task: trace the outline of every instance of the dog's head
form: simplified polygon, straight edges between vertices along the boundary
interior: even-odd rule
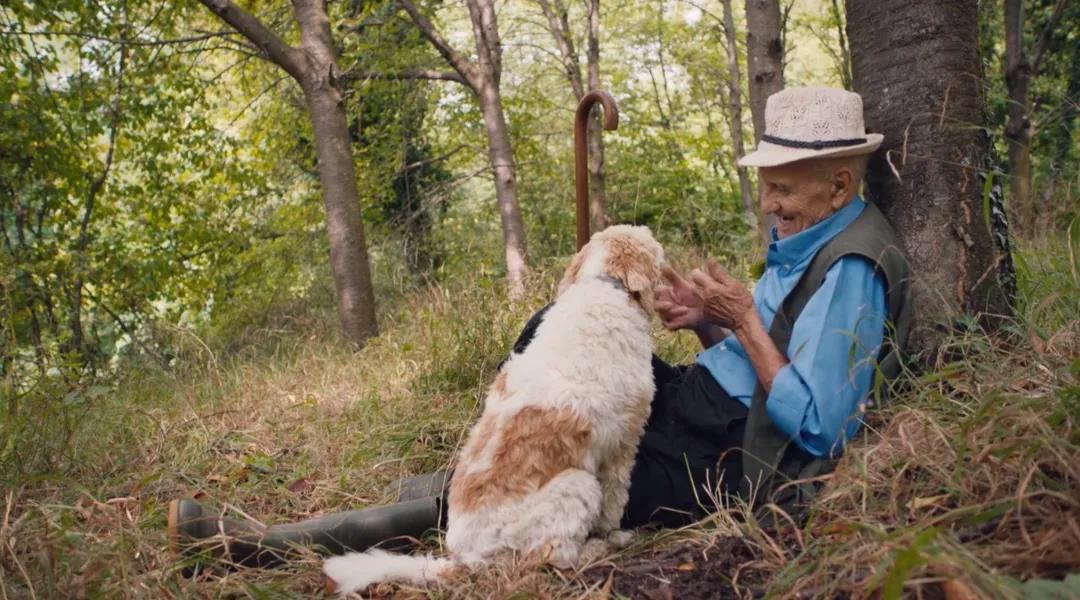
[[[605,276],[611,277],[619,281],[636,301],[651,315],[653,309],[654,289],[661,277],[661,269],[665,263],[663,248],[655,239],[647,226],[616,225],[596,233],[572,260],[558,286],[558,294],[562,294],[565,290],[578,281]]]

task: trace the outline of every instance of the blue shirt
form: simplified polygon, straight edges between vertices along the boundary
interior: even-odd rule
[[[767,412],[774,424],[804,450],[818,457],[840,455],[845,441],[855,435],[861,423],[859,416],[873,383],[877,356],[884,338],[887,313],[885,280],[865,258],[846,255],[833,264],[820,288],[813,295],[794,324],[787,354],[789,363],[778,372],[766,401]],[[790,293],[819,249],[854,221],[866,206],[859,197],[831,216],[805,230],[784,239],[778,239],[774,228],[766,259],[766,269],[754,292],[754,301],[767,330],[784,298]],[[742,345],[733,335],[698,354],[698,363],[705,367],[728,394],[749,407],[759,379]]]

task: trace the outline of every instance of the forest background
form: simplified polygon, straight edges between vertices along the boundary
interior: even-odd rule
[[[550,299],[559,270],[574,250],[572,123],[579,93],[558,36],[558,2],[515,0],[496,3],[501,44],[498,92],[506,121],[520,209],[520,264],[514,263],[499,203],[483,97],[397,3],[347,0],[327,4],[341,90],[371,271],[373,318],[358,336],[343,330],[309,100],[291,76],[199,2],[16,2],[0,5],[0,479],[0,589],[4,596],[223,595],[286,596],[314,590],[313,569],[188,581],[165,550],[163,506],[173,497],[194,493],[274,522],[383,501],[382,485],[396,477],[445,465],[474,415],[480,394],[525,318]],[[1025,131],[1031,135],[1031,208],[1009,204],[1019,289],[1005,342],[973,327],[953,333],[909,380],[908,396],[845,462],[865,480],[880,482],[880,515],[865,498],[849,507],[841,476],[822,522],[881,521],[854,536],[809,528],[794,546],[744,522],[708,522],[696,542],[721,536],[746,541],[762,575],[751,592],[840,584],[847,593],[910,592],[944,581],[1008,596],[1018,585],[1077,572],[1078,515],[1077,491],[1077,353],[1080,348],[1077,200],[1080,183],[1080,7],[1074,2],[1028,1],[1021,40],[1041,58],[1033,73]],[[564,23],[582,87],[607,89],[619,101],[621,125],[604,136],[604,206],[593,221],[648,224],[683,268],[712,256],[748,279],[762,247],[752,196],[753,177],[735,168],[738,136],[753,146],[744,7],[720,2],[662,0],[603,4],[598,23],[598,85],[588,76],[589,2],[568,2]],[[782,77],[786,85],[853,86],[843,2],[798,0],[781,4]],[[1010,179],[1010,88],[1006,80],[1006,2],[978,2],[986,125],[996,156],[983,171],[987,200]],[[469,13],[462,3],[420,5],[446,43],[481,64]],[[301,43],[289,3],[258,1],[243,6],[289,43]],[[991,481],[973,484],[969,454],[1019,436],[1031,444],[1001,454]],[[589,583],[548,577],[499,583],[542,596]],[[657,331],[663,356],[687,362],[694,354],[689,337]],[[1037,521],[1071,523],[1076,537],[1041,537],[1027,528]],[[910,445],[914,428],[935,451],[936,466]],[[953,521],[971,524],[998,528],[973,542]],[[875,466],[871,449],[895,459]]]

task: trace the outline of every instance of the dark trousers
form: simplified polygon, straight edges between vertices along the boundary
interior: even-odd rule
[[[639,448],[631,478],[629,501],[623,516],[623,526],[628,528],[651,524],[667,527],[678,527],[694,521],[715,510],[723,495],[736,492],[742,473],[741,453],[742,437],[748,411],[744,405],[728,396],[708,371],[699,365],[672,366],[653,356],[653,367],[656,389],[652,404],[652,412]]]
[[[742,475],[741,446],[748,410],[742,403],[731,398],[706,369],[699,366],[670,365],[653,355],[652,368],[656,386],[651,415],[642,438],[632,473],[629,500],[623,516],[622,527],[631,528],[650,524],[665,527],[678,527],[694,521],[715,510],[723,494],[735,493]],[[544,307],[529,320],[515,344],[513,351],[520,354],[527,347],[548,308]]]

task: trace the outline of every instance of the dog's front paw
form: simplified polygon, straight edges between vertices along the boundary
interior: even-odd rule
[[[627,547],[632,543],[635,536],[633,532],[628,530],[615,530],[608,533],[606,537],[606,541],[613,549],[620,550]]]
[[[583,567],[596,562],[608,556],[612,548],[610,544],[606,539],[600,538],[590,538],[582,548],[581,552],[578,559],[578,566]]]

